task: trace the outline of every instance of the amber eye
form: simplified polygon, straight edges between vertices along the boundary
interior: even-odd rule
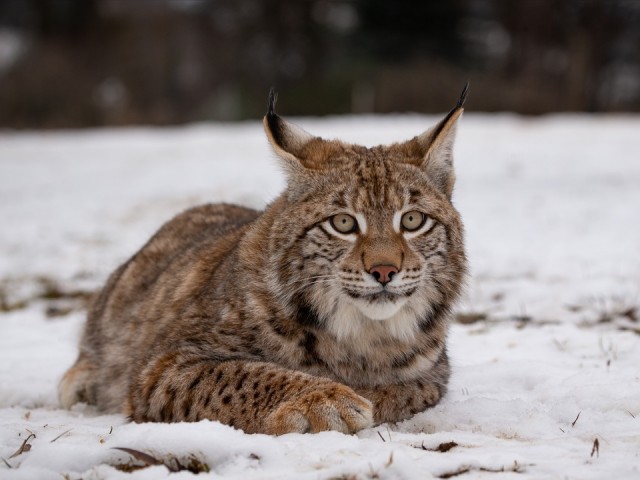
[[[334,216],[330,218],[330,222],[333,228],[337,231],[344,234],[355,233],[353,232],[357,231],[358,225],[356,219],[350,215],[342,213]]]
[[[412,210],[403,214],[401,221],[402,228],[406,231],[413,231],[417,230],[425,223],[426,215],[416,210]]]

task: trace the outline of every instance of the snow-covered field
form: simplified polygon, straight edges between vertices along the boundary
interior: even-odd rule
[[[622,479],[640,478],[640,117],[555,116],[538,119],[467,114],[461,122],[456,150],[458,181],[454,198],[465,220],[472,273],[458,324],[451,329],[450,348],[454,372],[449,395],[436,407],[397,425],[384,425],[350,436],[334,433],[273,437],[246,434],[215,422],[191,424],[130,424],[120,415],[102,415],[84,405],[67,412],[58,408],[55,389],[59,378],[74,359],[88,295],[164,221],[188,206],[209,201],[229,201],[260,208],[280,191],[284,181],[266,144],[259,121],[233,125],[200,125],[168,129],[132,129],[52,133],[0,133],[0,479],[189,478],[198,470],[201,478],[271,479],[530,478]],[[297,120],[312,133],[371,144],[408,139],[433,123],[436,117],[400,116]],[[114,447],[130,448],[154,458],[137,458]]]

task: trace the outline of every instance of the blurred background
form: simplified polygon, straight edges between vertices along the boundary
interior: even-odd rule
[[[407,112],[440,112],[450,109],[467,79],[473,87],[467,108],[476,111],[509,111],[534,115],[560,111],[599,112],[640,112],[640,1],[632,0],[260,0],[0,0],[0,128],[38,129],[142,124],[163,125],[214,120],[229,121],[260,118],[265,111],[267,92],[272,85],[281,93],[279,109],[289,115]]]

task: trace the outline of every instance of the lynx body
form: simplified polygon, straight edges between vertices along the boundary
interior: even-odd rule
[[[454,180],[452,152],[456,121],[462,113],[466,87],[456,107],[434,128],[404,143],[369,148],[315,137],[278,116],[274,111],[275,97],[272,93],[264,123],[269,141],[280,158],[288,176],[287,190],[262,212],[232,205],[208,205],[187,210],[163,226],[138,253],[114,272],[90,310],[77,361],[61,379],[60,403],[67,407],[82,400],[106,411],[123,412],[136,422],[153,421],[165,422],[215,420],[252,432],[276,434],[330,430],[354,432],[377,423],[402,420],[437,403],[445,393],[450,371],[445,343],[451,308],[459,294],[466,267],[461,219],[450,202]]]

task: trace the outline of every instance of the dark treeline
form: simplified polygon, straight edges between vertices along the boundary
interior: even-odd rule
[[[138,124],[171,124],[207,120],[235,120],[260,117],[264,112],[267,92],[272,85],[281,92],[279,108],[288,115],[311,115],[395,111],[434,112],[449,109],[467,79],[473,86],[467,108],[477,111],[512,111],[529,114],[563,111],[607,112],[640,110],[640,1],[630,0],[420,0],[37,0],[0,0],[0,127],[43,128]]]

